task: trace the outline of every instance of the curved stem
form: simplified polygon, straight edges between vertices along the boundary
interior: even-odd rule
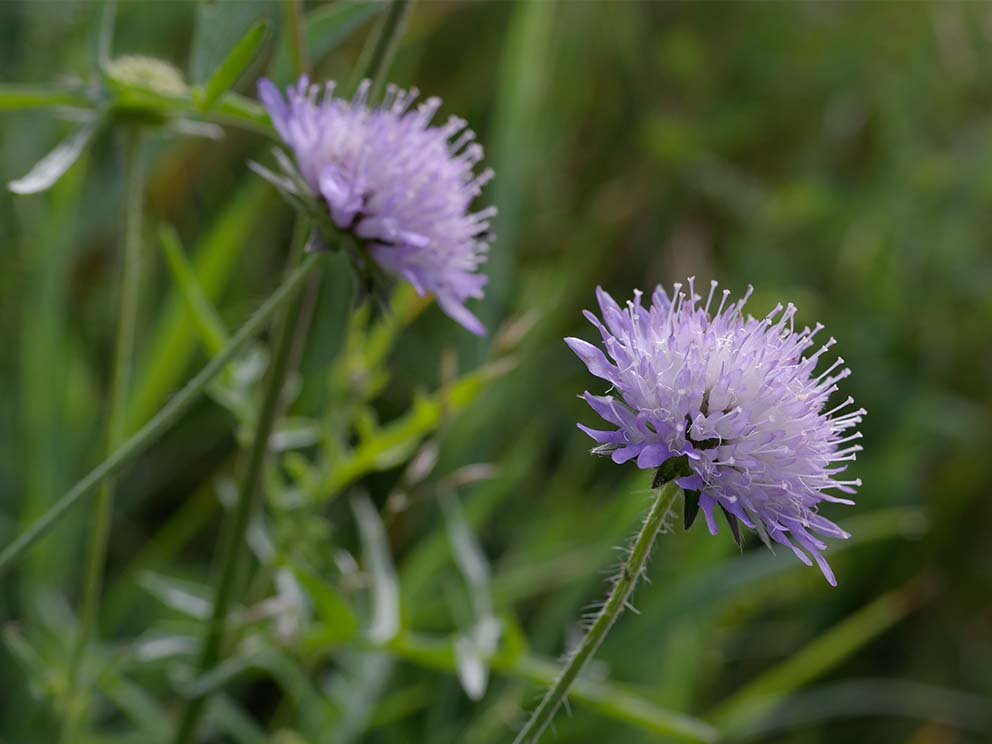
[[[655,539],[663,526],[671,516],[680,490],[674,481],[669,481],[661,487],[625,561],[606,601],[589,630],[553,684],[516,738],[513,744],[536,744],[563,702],[568,691],[584,667],[593,656],[628,603],[638,581],[643,573]]]
[[[0,553],[0,578],[31,547],[47,534],[69,511],[80,503],[103,479],[116,475],[135,458],[149,448],[203,393],[208,385],[226,366],[250,339],[254,338],[280,308],[295,295],[300,286],[322,262],[323,254],[310,254],[300,265],[238,330],[223,349],[193,378],[162,407],[158,413],[107,458],[91,471]]]
[[[281,398],[302,304],[302,294],[297,292],[282,318],[275,336],[275,348],[266,384],[262,406],[256,422],[254,436],[240,486],[239,495],[220,554],[215,586],[213,607],[197,666],[197,676],[205,674],[219,662],[226,629],[226,621],[246,549],[245,538],[251,515],[254,511],[271,433],[279,413]],[[196,728],[205,708],[208,697],[206,692],[187,699],[174,739],[177,744],[193,740]],[[307,231],[301,228],[299,238],[306,241]]]
[[[126,132],[125,155],[126,181],[125,223],[116,337],[106,426],[106,451],[109,456],[120,444],[126,433],[126,407],[131,378],[142,261],[142,203],[144,180],[141,150],[142,133],[137,127]],[[79,724],[85,713],[86,695],[78,696],[79,676],[90,640],[94,636],[98,622],[100,596],[112,518],[114,482],[108,477],[102,483],[93,514],[85,567],[84,590],[79,632],[69,662],[67,688],[68,705],[61,738],[66,742],[76,742]]]

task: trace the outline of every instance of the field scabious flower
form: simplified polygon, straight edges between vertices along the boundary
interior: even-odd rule
[[[830,584],[837,583],[821,552],[827,548],[821,537],[846,538],[850,535],[816,512],[820,502],[854,503],[833,493],[852,494],[861,481],[838,478],[862,447],[853,443],[861,434],[848,432],[862,420],[864,409],[851,409],[852,397],[830,409],[826,401],[849,372],[841,358],[817,374],[814,370],[835,339],[806,355],[823,326],[795,330],[795,305],[778,306],[762,319],[744,315],[743,308],[752,291],[733,303],[725,289],[712,313],[717,284],[713,282],[704,303],[690,278],[687,293],[677,282],[671,296],[660,286],[654,291],[650,307],[643,307],[641,291],[622,309],[606,291],[596,290],[603,320],[588,311],[584,315],[599,330],[608,356],[587,341],[571,337],[565,340],[593,374],[611,383],[613,394],[599,396],[586,392],[583,396],[593,410],[616,429],[580,428],[598,443],[597,451],[620,463],[636,458],[639,468],[652,469],[677,463],[678,483],[686,492],[686,522],[689,526],[697,508],[703,512],[710,532],[716,534],[715,507],[721,507],[737,537],[737,521],[790,549],[808,566],[811,554]]]
[[[335,226],[360,238],[379,267],[410,282],[420,294],[433,293],[443,311],[473,333],[484,335],[482,323],[465,307],[466,300],[482,297],[487,277],[477,272],[488,254],[489,220],[496,213],[492,207],[471,213],[470,204],[493,175],[490,169],[474,172],[484,153],[464,120],[451,116],[443,126],[430,124],[442,102],[432,96],[414,107],[417,90],[403,91],[391,85],[381,105],[373,107],[368,104],[369,82],[363,83],[351,101],[334,96],[334,82],[318,87],[303,77],[282,96],[273,82],[261,80],[258,91],[277,131],[294,152],[299,171],[311,192],[325,202]]]

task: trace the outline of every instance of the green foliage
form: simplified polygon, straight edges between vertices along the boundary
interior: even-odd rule
[[[617,624],[546,739],[569,743],[739,740],[812,744],[839,741],[985,742],[991,734],[992,638],[986,618],[992,572],[990,507],[992,263],[987,245],[992,193],[992,53],[983,6],[796,3],[420,3],[409,14],[389,79],[444,98],[443,112],[468,118],[498,175],[483,199],[500,207],[486,301],[487,340],[471,339],[407,286],[397,285],[384,312],[372,305],[341,255],[313,258],[324,270],[306,348],[299,352],[263,473],[265,505],[250,522],[244,596],[231,610],[223,663],[201,677],[192,670],[210,603],[211,563],[258,411],[275,305],[241,325],[280,285],[292,211],[246,164],[271,161],[272,129],[252,90],[258,76],[293,79],[285,7],[276,2],[112,5],[1,4],[0,172],[17,192],[0,201],[7,267],[0,275],[0,323],[10,350],[0,361],[0,550],[6,550],[87,471],[87,490],[109,471],[120,476],[100,629],[82,665],[88,708],[86,742],[167,741],[182,697],[213,689],[203,741],[506,743],[558,671],[584,611],[603,598],[621,546],[646,508],[651,475],[595,457],[574,422],[590,420],[577,394],[595,385],[559,339],[596,333],[580,317],[598,283],[619,296],[694,274],[739,289],[754,283],[753,313],[793,298],[803,323],[824,322],[855,375],[842,386],[868,408],[858,507],[828,510],[854,537],[829,549],[840,588],[747,535],[741,556],[729,536],[677,531],[660,539],[632,612]],[[30,743],[53,738],[68,707],[67,677],[80,591],[82,509],[59,511],[48,533],[0,574],[0,740]],[[115,267],[125,187],[113,141],[136,120],[148,129],[147,225],[166,226],[145,240],[146,278],[128,430],[135,433],[167,403],[165,425],[107,470],[97,470],[113,340]],[[315,79],[352,80],[361,49],[375,49],[380,2],[306,3],[304,37]],[[212,373],[191,396],[182,387],[206,363]]]

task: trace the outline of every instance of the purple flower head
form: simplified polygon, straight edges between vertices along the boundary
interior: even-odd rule
[[[703,512],[711,534],[718,532],[713,510],[719,505],[736,533],[738,521],[790,549],[808,566],[810,553],[831,585],[837,583],[821,552],[827,548],[821,537],[846,538],[850,535],[816,512],[820,501],[854,504],[851,500],[830,493],[853,494],[861,480],[843,480],[841,474],[862,448],[854,442],[862,435],[849,431],[862,421],[864,409],[851,409],[852,397],[831,408],[826,401],[849,372],[841,358],[818,373],[813,370],[834,342],[832,338],[809,354],[821,325],[797,331],[794,325],[796,307],[779,305],[761,320],[742,313],[752,289],[739,301],[729,303],[727,290],[715,298],[717,283],[713,281],[705,301],[694,292],[694,280],[689,278],[687,292],[676,282],[671,296],[659,285],[646,309],[639,290],[623,309],[602,289],[596,290],[603,320],[586,310],[585,316],[600,331],[607,354],[586,341],[571,337],[565,340],[593,374],[611,383],[611,395],[583,394],[591,408],[615,429],[601,430],[579,427],[601,445],[595,451],[610,454],[617,464],[635,458],[642,469],[678,466],[678,483],[686,492],[686,522],[690,524],[696,508]]]
[[[283,96],[271,81],[261,80],[258,92],[280,137],[293,149],[300,172],[312,192],[324,201],[336,226],[364,240],[370,254],[382,268],[409,281],[421,295],[430,291],[447,314],[473,333],[485,334],[482,324],[463,304],[470,298],[482,298],[486,277],[476,272],[486,259],[489,243],[489,220],[495,213],[493,207],[470,213],[470,204],[493,175],[491,170],[473,173],[484,152],[463,120],[451,116],[443,126],[430,124],[442,102],[433,96],[412,107],[419,93],[390,86],[380,106],[368,105],[369,82],[363,82],[352,101],[334,97],[334,83],[311,85],[305,76]]]

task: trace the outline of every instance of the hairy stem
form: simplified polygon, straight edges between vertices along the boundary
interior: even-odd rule
[[[142,132],[137,127],[127,130],[124,151],[126,174],[123,246],[115,344],[106,427],[106,452],[108,456],[120,445],[126,434],[126,407],[130,384],[135,340],[135,329],[141,278],[142,256],[142,216],[144,178],[141,148]],[[85,565],[84,588],[79,631],[69,662],[67,688],[68,706],[63,724],[62,742],[78,741],[78,729],[85,713],[87,696],[78,690],[79,677],[90,641],[96,632],[103,576],[112,518],[114,481],[108,477],[101,485],[92,519]]]
[[[606,601],[589,630],[515,740],[513,744],[536,744],[563,702],[567,693],[585,666],[589,662],[628,603],[637,583],[644,571],[654,542],[662,527],[671,516],[680,490],[674,481],[669,481],[661,487],[647,515]]]
[[[241,350],[248,341],[256,336],[278,310],[294,297],[300,286],[322,262],[323,254],[310,254],[301,264],[236,332],[225,347],[193,378],[163,406],[161,410],[107,458],[92,470],[0,553],[0,578],[20,559],[24,553],[49,532],[69,511],[80,503],[105,479],[116,475],[128,464],[158,440],[204,392],[210,383]]]
[[[274,350],[265,388],[262,406],[255,424],[254,436],[240,485],[239,495],[221,550],[216,574],[213,607],[197,666],[197,677],[207,672],[219,662],[226,629],[227,615],[237,587],[239,570],[246,554],[245,534],[256,503],[269,442],[279,411],[281,398],[302,303],[301,295],[298,291],[284,313],[274,338]],[[206,706],[208,695],[203,693],[187,699],[174,739],[177,744],[193,740],[197,726]],[[300,229],[298,238],[306,240],[306,230]],[[296,256],[293,250],[291,260]]]

